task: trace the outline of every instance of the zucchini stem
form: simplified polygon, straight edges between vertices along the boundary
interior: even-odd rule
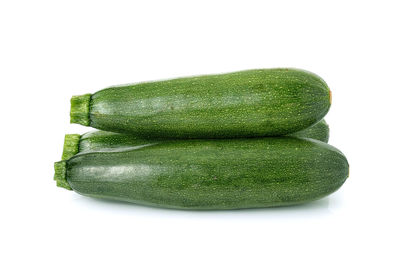
[[[67,160],[78,153],[79,151],[79,144],[81,136],[82,135],[76,134],[66,134],[64,139],[64,143],[62,156],[62,160]]]
[[[66,179],[66,161],[62,160],[64,161],[55,162],[54,167],[55,170],[54,179],[56,182],[58,187],[62,187],[69,190],[72,190]]]
[[[71,123],[75,123],[87,126],[90,126],[90,122],[89,115],[90,108],[91,94],[84,94],[86,95],[72,96],[71,101],[70,121]]]

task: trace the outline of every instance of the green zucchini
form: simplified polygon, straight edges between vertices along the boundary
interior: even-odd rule
[[[327,85],[321,78],[314,74],[306,71],[294,69],[258,69],[224,74],[182,78],[171,80],[143,83],[108,88],[95,93],[71,97],[71,123],[76,123],[107,131],[132,134],[147,138],[222,138],[272,136],[278,136],[293,133],[304,129],[314,124],[323,118],[330,108],[331,100],[331,94]]]
[[[300,131],[290,134],[290,136],[301,138],[310,138],[321,141],[327,143],[328,143],[329,139],[329,127],[325,120],[321,120],[321,121],[314,125],[301,131]]]
[[[345,156],[337,149],[325,143],[311,139],[300,139],[292,137],[278,137],[274,138],[227,139],[207,140],[174,140],[150,143],[122,150],[107,151],[92,151],[77,154],[69,159],[55,163],[55,178],[58,186],[73,190],[83,195],[117,200],[162,207],[186,209],[229,209],[280,206],[297,204],[319,199],[335,191],[344,183],[349,173],[349,167]]]
[[[64,147],[62,156],[62,160],[66,160],[80,152],[97,151],[105,151],[117,149],[128,149],[135,146],[144,145],[155,142],[160,142],[163,140],[157,139],[144,139],[131,135],[115,133],[103,131],[91,131],[93,132],[88,132],[82,135],[76,134],[65,134]],[[316,124],[302,131],[291,134],[291,136],[302,138],[311,138],[325,142],[327,142],[329,138],[329,128],[327,123],[323,120]]]
[[[67,134],[65,135],[63,152],[62,156],[62,160],[66,160],[70,158],[78,153],[82,152],[99,151],[110,151],[126,149],[142,145],[146,145],[150,143],[159,142],[164,141],[160,139],[149,139],[139,138],[131,135],[102,131],[92,131],[86,133],[82,135],[76,134]]]

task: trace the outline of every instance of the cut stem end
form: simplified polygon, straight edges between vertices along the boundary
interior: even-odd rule
[[[89,113],[90,109],[91,94],[84,94],[86,95],[74,96],[71,99],[70,122],[88,126],[90,125]]]
[[[62,156],[62,160],[67,160],[78,153],[79,151],[79,144],[81,136],[78,134],[66,134],[65,136],[63,150]]]
[[[66,161],[58,161],[60,162],[55,162],[54,167],[55,170],[54,179],[56,182],[58,187],[62,187],[69,190],[72,190],[66,179]]]

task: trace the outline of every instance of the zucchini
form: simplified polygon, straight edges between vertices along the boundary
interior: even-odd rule
[[[76,134],[66,134],[65,136],[62,160],[66,160],[80,152],[97,151],[107,151],[117,149],[128,149],[131,147],[149,144],[155,142],[160,142],[163,140],[157,139],[144,139],[131,135],[115,133],[103,131],[91,131],[93,132],[88,132],[82,135]],[[289,135],[301,138],[311,138],[325,142],[327,142],[329,137],[329,128],[327,123],[323,120],[316,124],[302,131]]]
[[[221,138],[269,136],[285,135],[302,130],[314,124],[323,118],[330,108],[331,100],[331,94],[327,85],[321,78],[314,74],[306,71],[294,69],[258,69],[224,74],[200,76],[106,88],[93,94],[87,94],[79,96],[73,96],[71,100],[71,123],[76,123],[107,131],[132,134],[136,136],[148,138]]]
[[[323,142],[328,143],[329,137],[329,127],[325,120],[321,120],[321,121],[314,125],[301,131],[300,131],[290,134],[290,136],[301,138],[310,138],[318,140]]]
[[[186,209],[229,209],[280,206],[297,204],[319,199],[335,191],[344,183],[349,173],[348,163],[344,155],[337,149],[325,143],[311,139],[300,139],[292,137],[278,137],[274,138],[227,139],[207,140],[171,140],[140,145],[129,149],[109,151],[92,151],[77,154],[69,159],[55,163],[55,178],[58,186],[73,190],[83,195],[117,200],[162,207]]]
[[[62,160],[66,160],[70,158],[78,153],[82,152],[99,151],[110,151],[126,149],[155,142],[155,141],[160,142],[164,140],[138,138],[131,135],[115,133],[103,131],[92,131],[86,133],[82,135],[76,134],[67,134],[65,135],[63,152],[62,156]]]

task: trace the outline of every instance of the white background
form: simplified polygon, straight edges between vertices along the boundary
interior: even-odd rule
[[[397,1],[143,1],[2,1],[0,5],[0,18],[1,180],[0,273],[365,273],[399,273],[399,217],[400,178],[399,174],[400,62],[400,9]],[[350,163],[350,177],[341,189],[327,198],[303,206],[267,209],[208,212],[168,210],[91,199],[56,187],[53,177],[53,162],[61,158],[64,133],[84,133],[88,128],[69,124],[69,100],[72,95],[91,93],[111,85],[184,76],[270,67],[296,67],[313,71],[325,79],[333,93],[333,104],[326,119],[331,129],[331,143],[345,153]]]

